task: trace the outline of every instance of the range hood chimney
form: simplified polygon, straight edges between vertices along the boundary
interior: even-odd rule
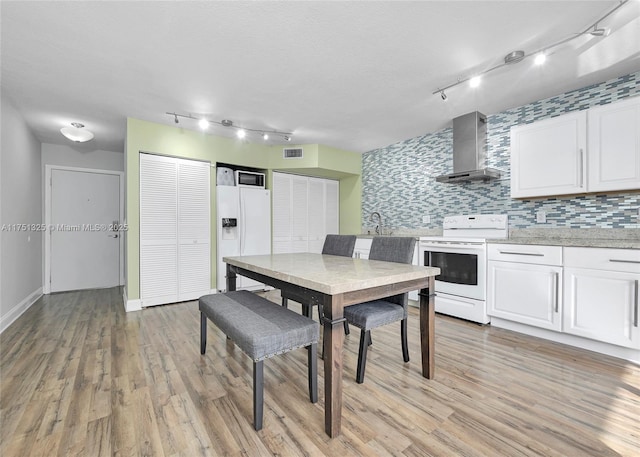
[[[481,180],[485,181],[500,178],[500,171],[493,168],[485,167],[487,143],[486,138],[486,115],[476,111],[453,119],[453,173],[436,177],[436,182],[452,183]]]

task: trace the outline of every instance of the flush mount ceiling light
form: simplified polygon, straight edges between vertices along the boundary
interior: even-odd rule
[[[84,125],[78,122],[71,123],[71,127],[64,127],[60,129],[60,132],[68,139],[75,142],[86,142],[94,138],[94,134],[88,130],[84,129]]]
[[[198,121],[199,127],[204,130],[208,128],[212,124],[214,124],[229,128],[235,129],[238,138],[245,138],[248,133],[255,133],[260,135],[265,142],[272,136],[280,137],[286,141],[291,141],[292,132],[284,132],[273,130],[256,129],[236,126],[232,120],[224,119],[220,121],[216,121],[200,117],[196,117],[189,114],[181,114],[173,112],[166,112],[166,114],[174,117],[176,123],[178,123],[178,118],[181,117]]]
[[[446,86],[437,88],[431,95],[440,94],[443,101],[447,99],[445,91],[468,81],[471,87],[477,87],[480,81],[480,77],[499,68],[518,63],[531,56],[536,56],[534,61],[536,65],[541,65],[546,59],[547,54],[549,50],[584,35],[603,37],[608,36],[611,30],[605,27],[599,27],[599,23],[612,14],[629,1],[627,0],[621,0],[616,6],[581,32],[573,34],[566,38],[529,53],[521,50],[512,51],[504,57],[503,62],[488,69],[472,76],[460,78],[455,82]]]

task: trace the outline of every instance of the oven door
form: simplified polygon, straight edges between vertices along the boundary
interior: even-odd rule
[[[436,292],[480,300],[485,300],[486,269],[486,244],[482,242],[420,241],[420,258],[424,265],[437,267],[441,269],[441,274],[436,276],[435,287]]]

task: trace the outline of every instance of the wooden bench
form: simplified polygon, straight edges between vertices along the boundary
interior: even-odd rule
[[[213,294],[199,297],[199,309],[201,313],[201,354],[206,354],[207,318],[208,318],[253,360],[253,409],[255,430],[261,430],[263,419],[263,360],[299,348],[306,347],[308,352],[308,372],[309,396],[312,403],[317,403],[317,359],[316,350],[319,337],[319,324],[309,318],[296,313],[255,294],[247,291],[235,291],[219,294]]]

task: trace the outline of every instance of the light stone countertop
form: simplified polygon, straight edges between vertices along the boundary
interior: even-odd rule
[[[224,257],[223,261],[235,266],[330,295],[355,291],[438,275],[440,268],[410,265],[398,263],[366,260],[346,257],[307,253],[295,253],[293,254],[278,254],[234,257]]]
[[[542,245],[572,247],[587,247],[633,249],[640,249],[640,229],[600,229],[596,228],[590,229],[554,229],[534,228],[532,229],[511,229],[508,239],[494,239],[488,240],[489,243],[531,245]]]

